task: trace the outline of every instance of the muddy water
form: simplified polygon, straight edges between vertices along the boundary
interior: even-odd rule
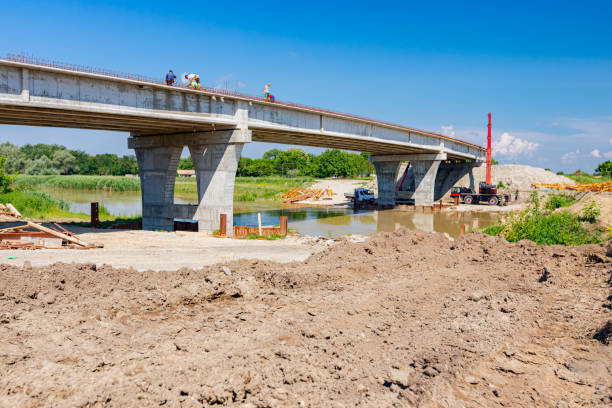
[[[468,231],[489,225],[496,220],[497,215],[489,213],[453,213],[449,212],[423,213],[397,210],[369,211],[363,210],[356,212],[349,208],[335,207],[316,207],[282,208],[279,202],[271,200],[252,202],[235,202],[234,215],[234,224],[239,225],[257,226],[257,212],[262,214],[262,225],[278,225],[281,214],[289,217],[289,228],[297,230],[301,235],[335,237],[351,234],[367,235],[382,231],[393,231],[401,226],[424,231],[446,232],[452,236],[458,236],[462,230]],[[115,192],[45,189],[44,191],[56,198],[69,202],[71,211],[89,214],[91,202],[98,202],[104,205],[111,214],[121,216],[137,216],[141,214],[141,192]],[[178,196],[174,197],[176,203],[196,203],[197,197],[189,195]]]

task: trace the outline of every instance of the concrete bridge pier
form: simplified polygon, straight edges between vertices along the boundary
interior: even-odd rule
[[[233,193],[236,170],[244,143],[251,142],[251,132],[243,129],[231,129],[214,131],[150,136],[131,136],[128,141],[128,147],[135,149],[138,162],[141,181],[142,197],[143,229],[173,231],[175,218],[192,218],[198,221],[199,231],[211,232],[219,228],[219,215],[223,213],[227,214],[227,235],[233,234]],[[184,205],[174,204],[174,187],[177,167],[184,146],[188,146],[193,160],[196,175],[199,201],[199,205]]]
[[[395,188],[397,175],[400,167],[401,160],[393,159],[392,156],[371,156],[370,160],[374,165],[377,177],[378,195],[378,208],[387,208],[392,207],[396,204],[395,197]]]
[[[414,204],[418,206],[432,206],[434,201],[434,192],[437,172],[441,162],[447,159],[446,153],[429,153],[427,154],[395,155],[372,156],[371,159],[375,167],[377,174],[379,193],[379,205],[387,206],[391,206],[395,205],[396,195],[396,185],[397,173],[400,163],[404,161],[409,161],[411,165],[409,170],[410,176],[404,182],[402,186],[406,189],[411,191],[410,198],[414,200]],[[379,168],[382,172],[382,177],[379,176]]]
[[[468,162],[452,163],[443,162],[439,166],[435,181],[434,200],[435,201],[441,200],[449,190],[458,183],[461,178],[467,174],[469,175],[469,185],[465,186],[475,190],[475,184],[473,172],[473,169],[482,165],[482,162]]]
[[[233,235],[233,197],[236,172],[244,143],[208,143],[210,144],[193,145],[189,146],[190,151],[196,173],[199,202],[194,218],[198,221],[198,231],[211,232],[219,228],[220,213],[227,214],[227,222],[226,229],[228,236]]]

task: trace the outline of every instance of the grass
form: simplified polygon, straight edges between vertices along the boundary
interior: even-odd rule
[[[254,234],[250,234],[245,238],[251,240],[260,239],[273,240],[282,239],[286,238],[284,236],[279,234],[263,235]]]
[[[552,211],[558,208],[566,207],[570,206],[577,201],[572,195],[562,193],[560,194],[554,194],[549,196],[545,205],[545,208]]]
[[[496,223],[484,228],[483,232],[492,235],[502,235],[508,242],[517,242],[524,239],[528,239],[540,245],[569,245],[600,244],[603,239],[600,231],[584,227],[583,221],[592,222],[598,214],[597,208],[592,208],[581,215],[574,214],[567,211],[555,212],[540,209],[538,196],[536,192],[532,197],[531,205],[523,211],[511,215],[505,219],[501,219]]]
[[[580,184],[586,184],[599,183],[608,181],[612,180],[612,177],[609,175],[597,176],[579,171],[572,174],[565,174],[563,175],[575,181]]]
[[[45,221],[56,220],[67,220],[76,221],[77,225],[90,226],[90,217],[88,214],[71,212],[69,204],[62,200],[58,200],[43,192],[28,190],[16,190],[8,193],[0,194],[0,202],[5,204],[9,203],[13,204],[26,219],[36,219]],[[100,224],[102,228],[106,228],[113,224],[123,222],[134,222],[141,221],[141,217],[120,217],[114,216],[102,205],[100,205],[99,212]]]
[[[67,189],[84,190],[127,191],[140,191],[140,182],[139,178],[119,176],[98,176],[76,175],[51,175],[47,176],[31,175],[18,175],[14,183],[15,187],[29,189],[42,186],[46,187]]]
[[[0,202],[13,204],[25,218],[46,219],[68,218],[73,219],[89,219],[89,215],[78,213],[73,213],[69,211],[69,204],[61,200],[57,200],[45,193],[25,190],[26,191],[16,191],[0,194]]]
[[[45,187],[62,189],[114,191],[118,192],[129,191],[140,191],[140,182],[139,178],[116,176],[55,175],[46,176],[26,175],[18,175],[14,183],[17,188],[24,189],[32,189],[38,187]],[[311,184],[315,179],[308,177],[285,178],[281,177],[237,177],[235,183],[234,197],[235,201],[255,201],[259,199],[273,199],[291,188]],[[184,194],[197,194],[197,184],[195,178],[180,178],[175,179],[175,193]]]

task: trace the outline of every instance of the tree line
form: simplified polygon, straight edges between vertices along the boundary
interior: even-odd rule
[[[356,154],[330,148],[319,155],[310,154],[299,148],[291,148],[285,151],[274,149],[265,152],[262,158],[254,159],[246,157],[241,157],[238,164],[237,176],[246,177],[285,176],[289,177],[300,176],[310,176],[319,178],[332,177],[352,177],[373,174],[374,170],[373,166],[369,161],[369,153]],[[194,169],[191,157],[180,159],[179,169]]]
[[[91,155],[79,150],[70,150],[63,146],[55,144],[27,144],[21,147],[5,142],[0,145],[0,156],[7,157],[2,166],[8,174],[53,175],[115,175],[138,174],[137,160],[134,155],[119,156],[115,154],[101,154]],[[369,161],[369,153],[356,154],[334,149],[329,149],[319,155],[309,154],[298,148],[290,148],[285,151],[274,149],[265,152],[263,157],[255,159],[241,156],[238,164],[237,175],[244,177],[287,176],[308,176],[320,178],[329,177],[353,177],[375,173],[373,166]],[[180,160],[178,169],[194,169],[191,156]]]
[[[72,174],[89,175],[115,175],[138,174],[138,167],[135,155],[119,156],[115,154],[101,154],[91,155],[79,150],[70,150],[63,146],[55,144],[39,144],[33,145],[27,144],[21,147],[5,142],[0,145],[0,156],[6,157],[3,167],[6,172],[11,174],[15,173],[35,175],[68,175]]]

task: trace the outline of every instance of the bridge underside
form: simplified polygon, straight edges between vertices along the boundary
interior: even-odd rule
[[[197,118],[192,121],[168,117],[128,115],[124,112],[110,113],[89,111],[73,109],[61,109],[40,107],[7,105],[0,102],[0,124],[86,129],[127,132],[133,135],[141,136],[152,135],[167,135],[228,130],[235,129],[237,125],[229,123],[206,123]],[[250,126],[252,133],[252,141],[305,146],[341,149],[362,152],[368,152],[374,155],[405,154],[413,154],[424,153],[423,149],[393,141],[373,140],[366,138],[318,133],[267,129]],[[448,158],[463,161],[465,157],[449,153]]]

